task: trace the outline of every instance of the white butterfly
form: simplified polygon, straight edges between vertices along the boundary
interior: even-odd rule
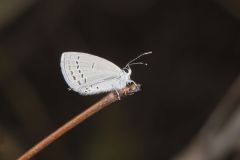
[[[136,64],[144,64],[140,62],[136,63],[132,62],[144,55],[152,53],[151,52],[147,52],[140,55],[134,59],[129,62],[122,70],[117,66],[111,62],[103,58],[89,54],[80,52],[63,52],[61,58],[61,70],[65,80],[72,90],[78,92],[82,95],[91,95],[120,89],[124,88],[127,84],[131,83],[135,83],[130,77],[132,72],[130,66]]]

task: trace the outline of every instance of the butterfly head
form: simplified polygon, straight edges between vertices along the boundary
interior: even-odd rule
[[[139,62],[135,62],[136,60],[145,55],[153,53],[151,52],[147,52],[142,54],[141,54],[127,63],[125,67],[123,69],[123,77],[122,75],[123,81],[125,81],[127,84],[133,82],[130,77],[132,73],[131,67],[130,66],[138,64],[148,65],[145,63]]]
[[[125,67],[124,66],[123,70],[125,73],[126,74],[129,76],[129,79],[132,72],[131,68],[130,67],[131,65],[135,65],[140,64],[147,66],[147,63],[139,62],[135,62],[136,60],[145,55],[150,54],[153,52],[146,52],[142,54],[141,54],[127,63]]]

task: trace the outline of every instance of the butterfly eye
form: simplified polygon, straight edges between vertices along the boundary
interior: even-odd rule
[[[127,73],[130,71],[125,67],[124,69],[123,67],[123,71]]]

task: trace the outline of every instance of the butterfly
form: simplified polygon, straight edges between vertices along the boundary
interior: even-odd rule
[[[147,52],[140,55],[129,62],[128,62],[126,66],[122,69],[113,63],[103,58],[93,55],[87,53],[77,52],[64,52],[61,56],[61,60],[60,64],[62,73],[65,80],[69,86],[71,90],[77,91],[80,95],[92,95],[112,91],[116,91],[123,88],[130,83],[137,84],[130,78],[132,71],[129,65],[141,64],[148,65],[141,62],[134,63],[134,61],[144,55],[152,53],[153,52]]]

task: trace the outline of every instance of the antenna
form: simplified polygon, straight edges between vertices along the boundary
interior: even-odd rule
[[[131,63],[133,62],[140,58],[141,57],[148,54],[152,54],[152,52],[150,51],[148,52],[146,52],[141,54],[135,58],[128,62],[124,68],[127,68],[127,66],[138,64],[148,65],[145,63],[139,62],[135,63]]]
[[[143,65],[147,66],[149,64],[141,62],[135,62],[137,63],[132,63],[128,64],[128,66],[135,65]]]

